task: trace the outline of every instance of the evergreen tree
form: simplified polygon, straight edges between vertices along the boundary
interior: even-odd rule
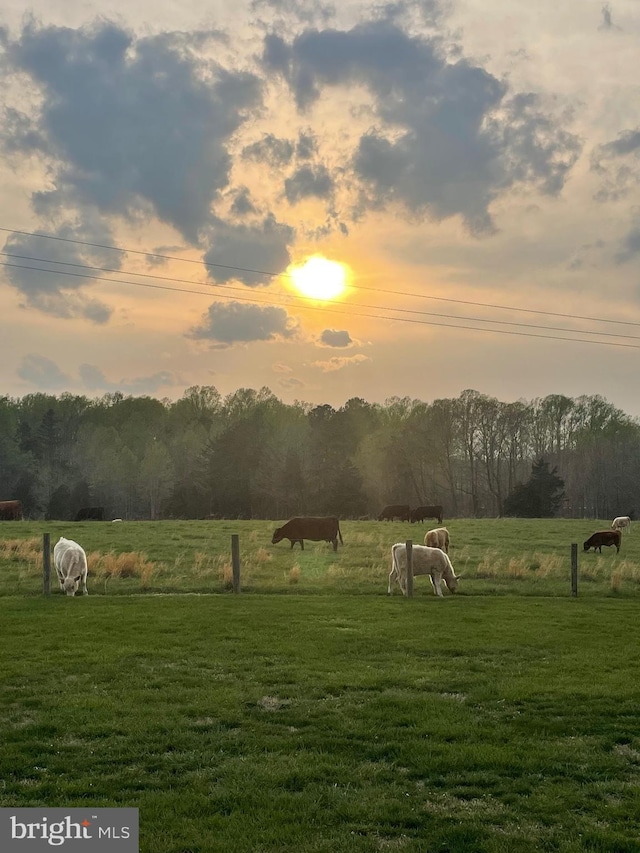
[[[557,466],[549,471],[549,464],[541,458],[532,464],[531,476],[527,483],[518,485],[507,497],[504,502],[504,515],[531,518],[547,518],[555,516],[559,509],[564,498],[564,482],[557,474]]]

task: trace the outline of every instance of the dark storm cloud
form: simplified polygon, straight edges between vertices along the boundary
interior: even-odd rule
[[[293,175],[285,180],[285,195],[290,204],[294,204],[301,200],[311,197],[326,199],[331,196],[334,188],[334,181],[326,168],[322,165],[315,166],[303,166],[296,170]]]
[[[277,221],[272,214],[268,214],[260,222],[235,224],[218,219],[208,235],[210,246],[203,258],[204,262],[211,265],[207,270],[209,276],[219,282],[238,280],[251,287],[271,284],[270,276],[249,272],[253,270],[277,274],[282,272],[289,264],[291,260],[288,247],[293,242],[295,235],[294,229]]]
[[[341,330],[325,329],[321,334],[320,339],[321,343],[326,346],[341,348],[347,347],[353,343],[352,338],[347,330]]]
[[[213,303],[203,317],[201,325],[191,329],[187,336],[196,339],[207,340],[228,346],[237,342],[264,341],[273,340],[278,338],[287,339],[295,336],[296,324],[283,308],[272,306],[263,307],[256,305],[233,302],[229,303]]]
[[[591,170],[600,177],[601,185],[594,197],[598,201],[607,201],[620,199],[636,188],[640,183],[640,128],[621,132],[616,139],[595,148],[591,156]]]
[[[43,236],[15,233],[9,236],[4,245],[3,262],[13,265],[4,268],[5,275],[10,284],[24,297],[26,306],[60,318],[80,317],[100,325],[108,321],[112,312],[107,305],[86,295],[79,290],[95,282],[89,276],[105,276],[109,274],[98,271],[83,270],[82,266],[105,267],[118,270],[121,265],[122,253],[74,242],[81,241],[105,245],[112,243],[110,232],[98,217],[87,217],[82,223],[61,225],[53,235]],[[59,237],[64,239],[49,239],[49,236]]]
[[[529,183],[548,195],[559,193],[580,151],[580,142],[545,112],[535,95],[510,95],[507,84],[465,59],[450,63],[444,55],[440,39],[411,35],[389,19],[362,23],[347,31],[309,29],[289,42],[272,34],[264,40],[263,64],[270,73],[281,73],[290,85],[300,111],[308,111],[326,87],[364,86],[372,93],[378,124],[360,138],[352,163],[363,189],[360,208],[379,207],[395,200],[416,214],[426,214],[438,219],[460,214],[472,231],[482,232],[492,228],[488,207],[496,197],[516,183]]]
[[[128,215],[153,213],[176,228],[191,242],[196,242],[199,228],[206,224],[217,192],[229,184],[231,161],[226,145],[245,119],[248,111],[260,105],[261,89],[257,76],[243,71],[228,71],[212,61],[205,62],[193,52],[216,33],[168,33],[142,38],[110,22],[101,22],[77,29],[41,25],[33,21],[25,25],[18,39],[5,43],[5,68],[28,75],[43,95],[39,107],[32,115],[12,110],[5,118],[2,134],[6,150],[38,151],[52,163],[52,199],[56,206],[94,204],[102,213]]]

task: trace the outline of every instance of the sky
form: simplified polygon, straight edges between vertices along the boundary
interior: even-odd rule
[[[355,396],[374,402],[405,396],[431,402],[473,389],[506,402],[562,394],[572,397],[598,394],[633,417],[640,417],[640,71],[638,1],[412,0],[376,4],[352,0],[335,4],[302,0],[109,0],[38,0],[0,3],[0,356],[0,395],[71,392],[97,398],[110,391],[177,399],[192,385],[214,385],[224,396],[241,387],[269,387],[281,400],[338,405]],[[345,292],[329,300],[305,297],[296,288],[290,271],[316,255],[338,263],[347,273]]]

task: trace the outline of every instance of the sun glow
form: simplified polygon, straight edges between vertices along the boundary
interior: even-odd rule
[[[346,266],[338,262],[332,261],[318,255],[310,258],[302,265],[290,268],[290,274],[297,289],[304,295],[310,298],[328,300],[340,295],[346,288],[347,270]]]

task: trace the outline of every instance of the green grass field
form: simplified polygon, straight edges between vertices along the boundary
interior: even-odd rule
[[[195,592],[204,593],[229,591],[231,584],[231,534],[238,533],[240,540],[242,589],[248,593],[329,594],[344,592],[353,594],[386,595],[391,544],[411,538],[422,545],[428,525],[375,522],[341,522],[345,546],[334,553],[329,543],[306,543],[304,552],[284,541],[273,547],[270,537],[277,523],[268,521],[163,521],[159,522],[87,523],[3,523],[0,527],[0,595],[40,595],[42,588],[42,533],[49,532],[52,546],[61,534],[74,539],[84,546],[89,558],[89,590],[91,594]],[[619,556],[613,548],[603,548],[603,555],[582,552],[582,543],[593,531],[610,527],[607,521],[492,519],[472,520],[466,519],[448,521],[452,545],[450,555],[456,572],[465,575],[460,585],[460,595],[496,594],[567,595],[570,590],[570,543],[579,543],[580,595],[640,595],[640,532],[625,532]],[[416,582],[416,594],[431,594],[429,581],[420,577]]]
[[[329,545],[309,545],[304,554],[269,544],[273,522],[176,522],[105,524],[3,524],[0,559],[0,806],[138,806],[143,853],[341,853],[345,851],[611,851],[640,851],[640,606],[637,577],[640,555],[632,529],[619,553],[580,554],[580,596],[569,596],[569,546],[605,524],[569,521],[459,521],[450,522],[453,566],[464,574],[459,595],[436,599],[426,578],[417,578],[415,599],[386,595],[390,543],[420,537],[416,526],[344,522],[345,547],[335,555]],[[42,596],[36,544],[44,531],[77,539],[94,558],[87,597]],[[244,594],[228,592],[229,539],[232,532],[240,533]],[[161,592],[214,592],[210,595],[168,595]]]

